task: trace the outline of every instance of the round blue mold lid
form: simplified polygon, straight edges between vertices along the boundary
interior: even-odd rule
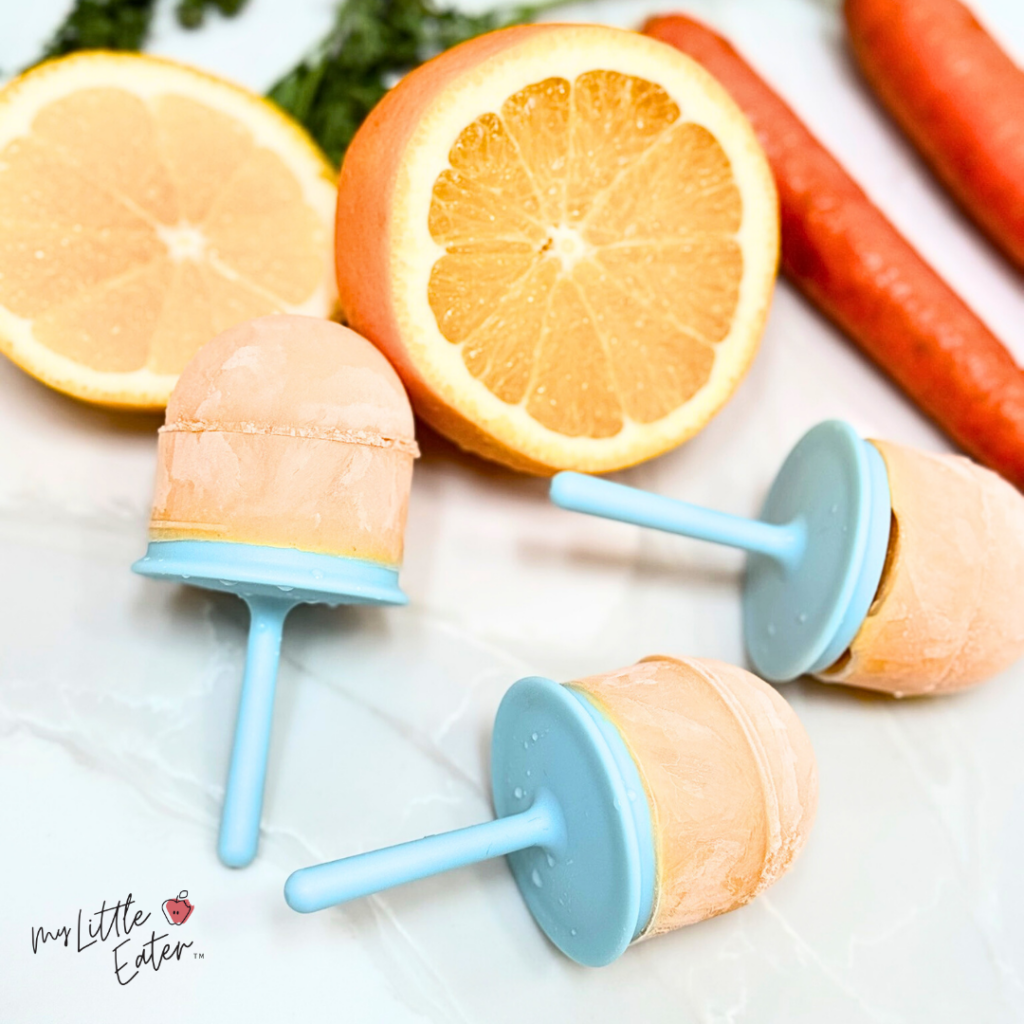
[[[149,543],[146,555],[132,565],[133,572],[149,577],[185,583],[202,588],[233,593],[245,598],[271,597],[295,603],[356,604],[406,604],[408,599],[398,586],[398,571],[369,561],[284,548],[219,541],[154,541]]]
[[[539,676],[519,680],[505,695],[496,716],[492,740],[492,789],[496,813],[503,817],[526,810],[539,797],[551,798],[560,811],[564,825],[559,842],[549,847],[532,847],[507,856],[523,897],[536,921],[555,945],[573,960],[588,966],[602,966],[616,959],[647,925],[653,908],[656,869],[650,808],[636,765],[614,725],[581,692]]]
[[[888,477],[881,454],[843,421],[824,421],[809,431],[793,449],[777,475],[761,513],[762,521],[791,526],[799,541],[785,561],[755,553],[748,557],[744,590],[744,627],[747,650],[758,673],[777,683],[823,669],[834,663],[849,646],[864,620],[881,580],[889,538],[891,511]]]

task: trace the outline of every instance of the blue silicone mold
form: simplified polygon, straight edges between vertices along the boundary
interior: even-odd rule
[[[752,661],[760,675],[777,683],[825,669],[840,657],[860,628],[880,583],[889,538],[891,511],[887,472],[879,452],[842,421],[825,421],[808,432],[792,450],[776,478],[758,521],[706,509],[583,474],[563,472],[551,480],[551,501],[564,508],[743,549],[749,553],[743,596],[745,641]]]
[[[492,744],[492,791],[497,818],[490,822],[297,871],[286,880],[285,897],[292,909],[306,913],[489,858],[507,856],[515,880],[535,920],[559,950],[583,965],[602,966],[617,958],[649,923],[655,899],[656,867],[650,807],[636,765],[617,729],[583,693],[538,676],[520,680],[506,693],[496,716]]]
[[[251,614],[247,656],[219,834],[218,855],[226,866],[243,867],[252,862],[257,850],[282,632],[287,613],[301,603],[350,604],[405,604],[407,599],[398,586],[398,573],[393,569],[366,561],[296,550],[218,541],[157,541],[149,543],[146,555],[132,566],[134,572],[148,577],[237,594],[248,603]]]

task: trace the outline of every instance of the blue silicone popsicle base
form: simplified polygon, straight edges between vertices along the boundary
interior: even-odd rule
[[[133,571],[148,577],[186,583],[201,588],[234,593],[241,597],[272,597],[293,603],[358,604],[406,604],[408,599],[398,586],[397,570],[364,560],[282,548],[220,541],[154,541],[149,543],[146,555],[132,566]]]
[[[655,900],[656,862],[651,812],[639,772],[618,730],[584,692],[537,676],[518,681],[504,696],[496,717],[492,741],[492,790],[497,817],[492,821],[296,870],[287,879],[284,898],[294,911],[307,913],[495,857],[506,856],[520,891],[537,923],[560,950],[584,966],[602,966],[616,959],[649,924]]]
[[[146,555],[132,566],[135,572],[148,577],[235,594],[247,602],[251,615],[248,647],[218,841],[218,854],[224,865],[238,869],[251,863],[257,853],[282,632],[285,619],[293,607],[301,603],[346,604],[405,604],[407,599],[398,586],[397,571],[368,561],[289,549],[216,541],[154,541],[149,544]]]
[[[864,620],[881,579],[889,539],[891,507],[887,472],[881,454],[844,421],[826,421],[811,429],[793,449],[777,475],[761,513],[761,521],[798,527],[804,539],[797,557],[783,561],[752,552],[748,559],[744,592],[744,629],[747,648],[758,674],[777,683],[823,669],[835,662],[850,644]]]
[[[656,871],[652,823],[646,794],[635,763],[617,730],[583,693],[538,676],[518,681],[506,694],[496,716],[492,741],[492,790],[496,814],[504,817],[527,809],[538,793],[551,794],[564,818],[564,847],[558,850],[535,846],[507,855],[513,875],[535,920],[559,950],[585,966],[602,966],[616,959],[648,924],[653,908]]]

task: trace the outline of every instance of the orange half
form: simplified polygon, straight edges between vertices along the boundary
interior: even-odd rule
[[[435,428],[470,450],[527,471],[618,469],[663,452],[698,431],[730,396],[755,355],[768,308],[778,257],[777,202],[769,167],[746,119],[720,86],[701,67],[669,46],[630,32],[596,26],[537,25],[498,32],[464,44],[409,75],[380,104],[353,141],[341,172],[336,234],[339,295],[351,324],[380,346],[401,372],[417,410]]]
[[[88,52],[41,65],[0,90],[0,350],[39,380],[79,398],[119,407],[162,409],[184,365],[207,340],[240,321],[277,311],[330,316],[336,307],[330,231],[335,199],[333,170],[310,138],[291,120],[259,96],[184,66],[146,56]]]

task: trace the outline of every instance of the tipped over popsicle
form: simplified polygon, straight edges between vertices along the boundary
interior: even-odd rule
[[[238,594],[250,607],[251,619],[247,659],[217,851],[225,865],[241,867],[253,860],[257,847],[281,635],[286,615],[298,604],[403,604],[407,600],[397,585],[413,461],[417,453],[411,409],[400,380],[382,355],[360,335],[333,322],[280,314],[243,323],[214,338],[188,363],[171,397],[159,442],[157,475],[147,554],[132,567],[140,574]]]
[[[746,520],[579,474],[561,473],[552,479],[551,499],[561,507],[741,548],[749,552],[744,591],[744,635],[754,667],[767,678],[780,683],[808,672],[823,680],[884,691],[900,696],[943,692],[974,685],[1003,670],[1024,653],[1024,497],[998,475],[960,456],[931,455],[884,441],[863,441],[848,424],[830,420],[810,430],[793,449],[776,477],[759,520]]]
[[[951,691],[975,685],[1001,672],[1024,654],[1024,496],[1000,476],[962,456],[929,454],[877,439],[871,442],[885,461],[891,493],[892,523],[886,562],[874,600],[860,628],[841,658],[817,675],[822,680],[910,695]]]
[[[785,873],[806,841],[817,807],[817,768],[810,741],[792,709],[770,686],[746,671],[717,661],[652,657],[628,668],[559,685],[540,676],[520,680],[506,693],[496,717],[492,741],[492,788],[497,820],[297,871],[286,881],[285,897],[292,909],[307,913],[491,857],[507,855],[517,884],[537,923],[560,950],[583,965],[602,966],[617,958],[630,943],[725,913],[750,901]]]

